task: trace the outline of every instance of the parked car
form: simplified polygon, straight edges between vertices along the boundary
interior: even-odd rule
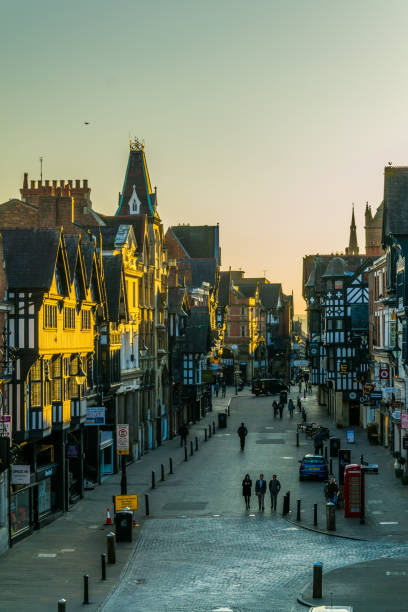
[[[283,391],[288,391],[288,386],[282,381],[278,379],[268,378],[257,378],[252,381],[252,393],[257,396],[261,394],[269,395],[270,394],[277,394]]]
[[[301,481],[307,478],[313,478],[323,480],[328,480],[328,464],[324,457],[320,455],[306,454],[303,459],[299,461],[300,465],[299,470],[299,480]]]

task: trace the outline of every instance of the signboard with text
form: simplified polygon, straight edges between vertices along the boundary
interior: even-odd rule
[[[117,426],[117,455],[129,455],[129,424],[121,424]]]
[[[105,407],[87,407],[85,425],[91,426],[100,425],[105,425]]]
[[[30,465],[11,465],[11,484],[16,485],[21,485],[30,484]]]
[[[124,508],[128,508],[133,511],[138,510],[138,494],[132,494],[130,495],[117,495],[114,497],[115,505],[115,512],[117,512],[126,509]]]
[[[11,438],[11,415],[0,415],[0,438]]]

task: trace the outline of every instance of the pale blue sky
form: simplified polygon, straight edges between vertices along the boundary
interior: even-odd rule
[[[408,2],[397,0],[323,0],[215,1],[149,0],[15,1],[3,4],[0,28],[0,74],[1,78],[0,131],[2,150],[0,165],[0,202],[18,196],[24,170],[34,179],[39,177],[39,156],[44,155],[44,177],[51,179],[88,178],[95,210],[114,214],[124,175],[130,133],[144,139],[152,184],[158,186],[159,211],[166,226],[180,222],[220,224],[224,267],[242,268],[252,275],[266,273],[273,282],[282,282],[287,293],[294,288],[298,312],[304,307],[301,298],[301,258],[305,253],[342,251],[348,239],[351,205],[354,200],[361,248],[364,203],[368,199],[376,208],[382,197],[384,164],[408,165],[407,128],[408,90]]]

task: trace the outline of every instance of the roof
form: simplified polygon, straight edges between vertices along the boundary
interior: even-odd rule
[[[384,204],[383,227],[383,239],[387,234],[400,235],[408,235],[408,167],[397,167],[389,166],[384,168]]]
[[[264,308],[267,310],[274,309],[278,307],[279,298],[282,292],[282,285],[279,283],[272,283],[268,284],[261,284],[259,287],[260,298]]]
[[[208,307],[192,307],[190,315],[187,320],[187,325],[183,343],[183,351],[189,353],[201,353],[205,354],[211,349],[211,325]]]
[[[120,196],[119,206],[115,216],[129,215],[129,201],[132,197],[134,190],[140,203],[140,212],[153,217],[154,213],[151,198],[152,192],[147,165],[143,146],[139,149],[130,149],[129,156],[122,192]]]
[[[322,278],[335,277],[344,276],[347,271],[347,265],[344,259],[338,257],[334,257],[329,263],[325,272],[322,276]]]
[[[136,247],[139,252],[143,252],[144,241],[145,237],[146,219],[146,215],[121,215],[119,216],[102,216],[104,222],[107,226],[119,228],[120,225],[131,225],[136,239]]]
[[[202,260],[198,259],[191,259],[189,260],[180,260],[183,262],[188,263],[191,270],[191,281],[193,287],[200,287],[204,282],[209,283],[213,287],[215,286],[217,277],[217,266],[215,260],[211,260],[205,259]]]
[[[230,303],[230,290],[232,282],[231,275],[230,271],[220,272],[220,278],[218,295],[219,305],[222,307],[228,306]]]
[[[172,232],[179,241],[185,250],[191,258],[214,258],[219,266],[220,264],[219,233],[219,226],[201,226],[179,225],[170,227]]]
[[[81,249],[83,254],[87,286],[89,287],[91,281],[93,260],[95,251],[95,245],[93,241],[83,241],[81,244]]]
[[[103,255],[102,261],[103,261],[104,274],[107,298],[108,320],[111,321],[119,321],[119,309],[122,286],[121,288],[122,274],[122,255],[118,255]]]
[[[168,290],[168,304],[169,312],[180,313],[183,309],[183,304],[184,300],[188,300],[188,293],[185,287],[170,287]]]
[[[69,270],[71,279],[73,279],[75,271],[78,253],[79,237],[78,235],[66,235],[65,238],[66,247]]]
[[[48,290],[52,284],[61,236],[61,229],[30,229],[28,230],[5,230],[1,232],[3,240],[3,250],[9,289],[35,289]]]

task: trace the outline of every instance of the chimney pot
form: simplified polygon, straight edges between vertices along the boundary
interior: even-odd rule
[[[80,181],[81,180],[77,179],[75,181],[75,187],[76,189],[80,189]]]
[[[65,180],[60,180],[60,187],[63,188],[64,188],[65,184]]]
[[[72,180],[68,180],[68,184],[72,189],[73,183],[73,181]]]
[[[28,174],[26,171],[24,174],[23,187],[23,189],[27,189],[28,187]]]
[[[52,184],[54,188],[57,187],[57,180],[54,180],[53,179]]]
[[[50,180],[49,182],[49,180],[45,180],[45,186],[48,187],[49,187]]]
[[[35,189],[35,181],[33,180],[30,181],[31,189]]]
[[[83,188],[86,189],[88,188],[88,181],[87,179],[83,179]]]

